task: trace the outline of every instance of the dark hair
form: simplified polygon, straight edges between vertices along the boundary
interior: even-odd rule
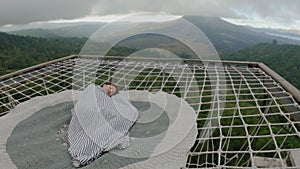
[[[111,85],[115,87],[116,89],[115,93],[113,95],[117,94],[119,91],[118,92],[118,87],[114,84],[110,82],[106,81],[107,82],[104,82],[99,86],[102,87],[105,85]]]

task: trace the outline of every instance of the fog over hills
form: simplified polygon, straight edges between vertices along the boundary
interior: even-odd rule
[[[229,52],[233,52],[243,48],[248,47],[255,44],[263,42],[269,43],[276,39],[278,44],[300,44],[300,41],[286,37],[272,35],[264,32],[265,31],[258,31],[245,26],[240,26],[232,24],[223,20],[219,18],[212,17],[190,16],[184,16],[183,18],[190,22],[199,28],[208,37],[219,53]],[[31,36],[47,38],[66,37],[89,37],[99,29],[107,23],[90,23],[82,22],[80,23],[68,23],[67,25],[59,27],[57,23],[55,28],[43,29],[39,28],[31,29],[25,29],[16,31],[12,31],[8,33],[26,36]],[[137,48],[143,48],[151,45],[149,44],[156,44],[156,47],[166,47],[168,43],[172,43],[172,48],[176,48],[181,49],[185,51],[182,46],[180,47],[176,46],[178,43],[170,41],[175,41],[164,37],[159,38],[157,35],[140,35],[124,40],[121,45],[129,46],[133,46]],[[123,22],[121,23],[115,23],[113,28],[118,29],[118,28],[127,24],[135,24],[139,27],[147,26],[147,29],[153,29],[146,23],[141,23]],[[171,48],[170,46],[165,49]],[[176,20],[172,21],[176,23]]]

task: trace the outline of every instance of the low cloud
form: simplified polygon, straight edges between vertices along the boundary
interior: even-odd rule
[[[87,1],[77,0],[36,0],[0,0],[1,4],[0,9],[0,25],[15,24],[27,24],[25,23],[44,21],[62,19],[72,19],[88,15],[90,15],[91,9],[95,5],[95,1],[85,0]]]
[[[12,0],[0,0],[1,4],[0,11],[0,25],[13,24],[23,24],[32,22],[65,19],[63,20],[70,19],[80,18],[91,15],[96,15],[100,16],[107,15],[114,15],[135,13],[142,12],[163,12],[178,15],[196,15],[220,17],[260,20],[266,20],[286,24],[292,23],[296,20],[300,20],[300,1],[292,0],[288,0],[284,1],[280,0],[268,0],[264,1],[256,0],[191,0],[187,1],[181,0],[84,0],[86,1],[78,0],[28,0],[24,1]]]

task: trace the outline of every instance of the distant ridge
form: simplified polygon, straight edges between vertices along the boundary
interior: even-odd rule
[[[73,25],[69,25],[57,28],[47,29],[36,28],[13,31],[8,32],[8,33],[16,35],[27,36],[37,37],[48,38],[67,37],[76,37],[80,38],[85,37],[89,37],[100,28],[104,25],[106,24],[104,23],[74,23]]]
[[[37,37],[46,38],[54,38],[59,37],[59,36],[55,34],[52,30],[37,28],[35,29],[28,29],[16,31],[8,32],[11,34],[23,36]]]
[[[232,24],[223,20],[219,18],[212,17],[192,16],[184,16],[183,18],[189,21],[203,31],[210,40],[215,47],[219,53],[233,52],[262,42],[271,43],[275,38],[279,44],[300,44],[300,41],[290,39],[271,35],[263,32],[259,32],[244,26],[240,26]],[[89,23],[83,22],[81,23],[74,23],[73,26],[70,22],[67,26],[57,28],[47,29],[29,29],[9,32],[9,33],[18,35],[40,37],[46,38],[67,37],[89,37],[100,28],[107,23]],[[122,42],[122,45],[129,46],[135,45],[136,49],[141,47],[137,45],[149,46],[148,44],[157,44],[157,47],[169,46],[165,44],[170,43],[164,38],[160,41],[157,36],[151,37],[148,35],[143,35],[136,37],[127,39],[126,42]],[[119,27],[123,26],[124,23],[114,23],[114,27],[118,28]],[[139,23],[139,26],[143,26],[144,23]],[[129,23],[124,24],[137,24],[135,23],[127,22]],[[172,44],[173,48],[176,48],[176,45]],[[179,49],[183,49],[180,46]]]
[[[263,32],[259,32],[251,30],[244,26],[235,25],[225,21],[219,18],[212,17],[190,16],[184,16],[184,18],[194,24],[204,32],[214,45],[215,47],[220,53],[225,52],[231,52],[239,50],[262,42],[271,43],[275,38],[279,44],[300,44],[299,42],[284,38],[269,35]]]

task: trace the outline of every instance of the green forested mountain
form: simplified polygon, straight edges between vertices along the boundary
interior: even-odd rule
[[[37,28],[25,29],[14,31],[10,31],[9,33],[11,34],[25,36],[37,37],[48,38],[67,37],[76,37],[80,38],[85,37],[89,37],[100,28],[106,24],[104,23],[80,23],[78,24],[74,23],[73,25],[67,25],[62,27],[56,28],[47,28],[49,29],[41,28]]]
[[[26,36],[12,35],[5,33],[0,33],[0,76],[8,73],[41,63],[73,54],[79,54],[83,46],[87,40],[87,38],[64,38],[60,37],[44,38],[32,37]],[[116,46],[110,50],[107,54],[115,56],[126,56],[131,54],[138,50],[136,48],[120,46]]]
[[[55,38],[62,37],[64,36],[59,36],[58,34],[53,31],[49,29],[46,29],[36,28],[34,29],[28,29],[16,31],[9,32],[9,34],[17,35],[22,36],[38,37],[43,38]]]
[[[268,66],[291,83],[300,90],[300,45],[286,45],[288,44],[281,45],[277,44],[275,40],[272,44],[267,43],[263,43],[252,46],[253,47],[246,48],[234,53],[220,55],[220,58],[223,60],[249,61],[253,61],[262,62]]]
[[[32,37],[26,37],[20,36],[10,35],[6,33],[0,33],[0,75],[7,73],[37,64],[54,59],[72,54],[76,54],[79,53],[82,46],[85,43],[86,39],[82,38],[56,38],[48,39]]]
[[[277,39],[278,44],[300,44],[300,41],[297,41],[286,38],[270,35],[265,33],[252,30],[244,26],[235,25],[218,18],[212,17],[190,16],[185,16],[182,18],[190,22],[200,29],[210,40],[218,52],[220,53],[237,51],[243,48],[251,46],[261,42],[270,43],[273,39]],[[46,29],[30,29],[8,32],[12,34],[43,37],[47,38],[52,37],[89,37],[106,23],[74,23],[74,25],[68,24],[70,25],[58,28]],[[173,39],[162,36],[147,34],[141,34],[126,39],[122,44],[124,46],[133,46],[140,49],[145,47],[160,48],[178,52],[178,49],[186,51],[181,44]],[[150,23],[117,22],[110,25],[111,31],[114,32],[114,30],[125,29],[130,25],[130,31],[134,32],[141,29],[145,29],[151,32],[151,30],[164,29],[156,24]],[[117,36],[117,33],[112,33],[106,36]],[[174,23],[179,20],[175,20],[169,23]]]
[[[51,38],[49,39],[11,35],[4,33],[0,33],[0,75],[2,75],[17,70],[47,61],[72,54],[78,54],[87,39],[83,38]],[[251,61],[263,62],[298,88],[300,89],[300,45],[286,45],[279,44],[275,41],[272,43],[261,43],[241,50],[237,52],[229,53],[220,55],[220,58],[224,60]],[[139,48],[122,46],[122,43],[108,52],[108,55],[121,55],[126,56],[138,51]],[[183,55],[180,51],[177,55]]]

